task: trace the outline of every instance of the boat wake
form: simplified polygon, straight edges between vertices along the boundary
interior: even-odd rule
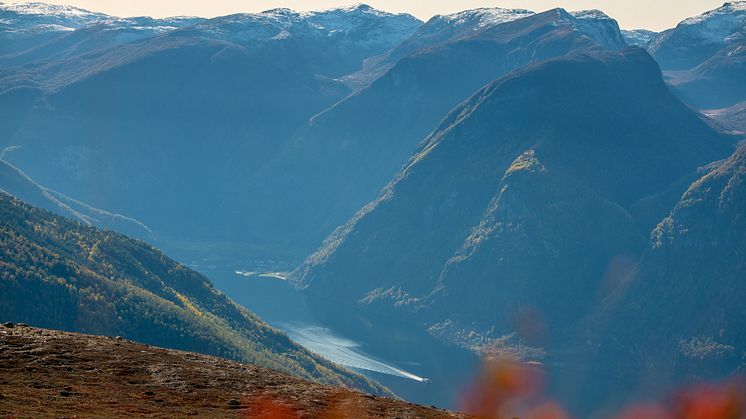
[[[334,335],[330,329],[318,326],[281,323],[276,325],[286,332],[291,339],[313,352],[324,357],[329,360],[343,366],[358,370],[365,370],[409,379],[420,382],[427,383],[429,380],[386,363],[375,359],[358,349],[360,345],[353,341]]]

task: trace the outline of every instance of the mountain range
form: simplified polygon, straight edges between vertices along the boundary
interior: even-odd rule
[[[554,373],[553,390],[583,417],[625,398],[662,394],[679,381],[722,378],[745,371],[746,336],[743,332],[744,198],[746,111],[746,2],[736,0],[664,31],[624,30],[602,11],[477,9],[421,20],[360,5],[309,13],[282,9],[212,18],[120,18],[74,8],[32,3],[0,6],[0,189],[50,213],[2,195],[3,312],[38,326],[125,336],[148,343],[252,361],[307,378],[379,392],[387,390],[306,351],[216,290],[207,279],[172,260],[148,244],[100,228],[110,229],[145,240],[184,260],[215,258],[231,269],[251,261],[292,272],[286,275],[325,322],[359,341],[384,337],[393,323],[462,350],[495,359],[508,354]]]
[[[254,234],[251,229],[238,230],[226,221],[239,221],[244,206],[257,205],[243,182],[276,153],[300,124],[350,93],[350,88],[331,77],[360,68],[362,57],[382,53],[415,30],[420,22],[410,16],[389,14],[362,5],[319,13],[299,13],[286,10],[273,10],[258,14],[241,14],[206,20],[181,21],[186,27],[179,28],[168,21],[152,21],[152,25],[171,28],[160,32],[145,31],[140,38],[108,42],[113,29],[124,30],[134,25],[129,21],[105,17],[75,31],[64,30],[55,39],[31,49],[2,57],[7,60],[0,77],[0,106],[4,109],[3,146],[19,146],[7,158],[38,182],[96,207],[112,209],[157,226],[154,230],[161,236],[185,238],[183,233],[196,225],[195,220],[215,220],[187,233],[188,238],[242,241]],[[69,14],[90,16],[79,10],[42,8],[62,20]],[[5,6],[2,14],[22,27],[24,19],[15,19],[17,6]]]
[[[524,10],[483,9],[434,18],[423,25],[411,16],[388,14],[363,5],[309,14],[276,9],[258,14],[241,14],[205,20],[179,20],[183,26],[157,20],[148,24],[164,28],[158,36],[149,31],[138,39],[113,43],[98,39],[104,34],[136,25],[124,20],[36,5],[59,20],[71,14],[77,18],[65,28],[73,28],[82,15],[94,22],[73,31],[65,30],[52,41],[9,56],[0,79],[0,107],[4,109],[3,146],[17,146],[6,159],[40,183],[83,202],[141,220],[166,242],[211,240],[236,244],[251,242],[261,258],[274,249],[283,249],[283,258],[298,261],[383,187],[448,111],[484,84],[522,65],[562,54],[576,48],[622,48],[624,44],[615,21],[597,11],[572,14],[559,10],[536,15]],[[353,114],[370,116],[347,128]],[[363,89],[353,79],[375,79]],[[524,42],[529,46],[520,55],[513,49]],[[14,18],[15,7],[6,6],[4,13]],[[434,66],[442,66],[441,74],[429,74]],[[379,125],[390,129],[374,136]],[[277,187],[287,192],[277,197]]]
[[[488,13],[483,10],[465,12],[452,16],[436,17],[424,24],[413,37],[391,51],[386,60],[403,55],[391,68],[369,85],[315,116],[298,131],[291,143],[256,176],[252,188],[261,202],[273,202],[273,211],[258,205],[247,222],[268,226],[285,225],[293,235],[285,241],[298,243],[299,237],[312,246],[374,197],[407,161],[424,137],[434,129],[445,114],[486,83],[525,65],[576,51],[609,49],[616,50],[625,47],[616,22],[599,12],[571,14],[559,9],[531,15],[527,11],[497,9]],[[284,232],[275,230],[267,233],[279,238]],[[456,27],[451,32],[441,29]],[[276,190],[284,191],[278,197]]]

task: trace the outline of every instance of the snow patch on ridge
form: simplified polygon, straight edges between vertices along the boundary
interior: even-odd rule
[[[679,24],[678,28],[686,30],[694,34],[699,38],[714,43],[720,43],[727,42],[726,39],[735,32],[739,31],[746,22],[746,1],[739,1],[726,3],[722,7],[707,12],[701,15],[692,17],[685,20]]]
[[[448,23],[456,27],[473,25],[475,30],[490,26],[493,26],[513,21],[533,15],[533,11],[522,9],[486,8],[478,8],[455,13],[447,15],[438,15],[433,19],[438,19]]]

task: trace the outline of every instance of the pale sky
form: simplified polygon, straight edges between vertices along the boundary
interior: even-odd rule
[[[642,28],[661,30],[672,27],[685,18],[721,6],[725,0],[567,0],[563,1],[547,0],[369,0],[364,2],[374,7],[391,12],[406,12],[425,20],[436,14],[445,14],[471,8],[488,7],[524,8],[539,12],[557,7],[562,7],[568,10],[577,10],[593,8],[601,9],[619,22],[621,27],[627,29]],[[180,15],[211,17],[241,12],[256,12],[278,7],[285,7],[298,10],[313,10],[324,9],[358,2],[358,0],[165,0],[45,0],[50,3],[72,5],[122,17],[147,15],[157,17]]]

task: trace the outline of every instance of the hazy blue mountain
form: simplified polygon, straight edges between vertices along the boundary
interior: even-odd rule
[[[746,2],[742,1],[727,2],[721,7],[683,21],[676,28],[660,33],[649,45],[649,50],[666,73],[669,82],[684,101],[700,109],[711,109],[729,107],[746,99]]]
[[[746,100],[746,23],[742,26],[740,35],[742,39],[726,46],[705,61],[689,71],[669,72],[669,82],[676,90],[683,100],[700,109],[715,109],[729,107]]]
[[[137,217],[165,237],[250,243],[257,247],[279,248],[298,259],[315,247],[330,231],[376,194],[414,151],[416,146],[450,109],[490,80],[523,65],[581,49],[620,48],[624,45],[616,22],[597,11],[571,14],[560,9],[536,15],[526,11],[476,10],[433,19],[416,33],[421,23],[410,16],[387,14],[363,5],[318,12],[297,12],[281,9],[189,22],[158,34],[140,27],[166,25],[164,20],[128,23],[114,18],[89,25],[14,58],[32,64],[0,70],[0,108],[9,110],[6,125],[2,126],[3,144],[24,146],[10,157],[12,163],[46,186],[91,204]],[[365,58],[380,54],[405,40],[407,55],[372,85],[348,98],[349,86],[333,77],[359,70]],[[140,39],[116,38],[115,31],[126,35],[135,30],[145,33]]]
[[[452,111],[418,149],[407,165],[374,201],[332,234],[293,276],[319,304],[342,304],[418,323],[435,331],[443,327],[501,335],[517,331],[516,319],[526,313],[537,313],[553,335],[582,317],[604,293],[605,272],[618,261],[636,258],[644,249],[648,232],[671,208],[701,166],[724,157],[732,151],[732,140],[715,133],[699,116],[670,94],[653,59],[641,49],[635,48],[612,54],[595,52],[559,58],[520,69],[490,84]]]
[[[292,243],[315,247],[325,236],[378,193],[415,151],[418,143],[434,129],[447,112],[488,82],[524,65],[578,51],[601,51],[606,46],[615,49],[623,46],[617,23],[596,12],[578,13],[578,17],[559,9],[537,14],[497,9],[471,11],[430,20],[411,38],[402,44],[408,48],[415,44],[424,46],[400,60],[382,76],[366,87],[314,117],[300,129],[289,146],[254,179],[258,201],[272,203],[272,211],[258,205],[245,220],[260,226],[286,226],[286,232],[276,229],[263,234]],[[454,37],[442,37],[438,29],[444,27],[443,19],[464,23],[446,32]],[[516,14],[529,16],[515,20]]]
[[[68,59],[88,53],[158,36],[180,28],[193,25],[205,20],[201,18],[183,17],[156,19],[146,17],[121,18],[107,17],[91,22],[80,28],[62,31],[52,39],[46,42],[39,42],[30,47],[14,53],[0,56],[0,66],[21,66],[42,61],[56,61]]]
[[[742,38],[739,33],[746,18],[746,1],[735,1],[726,3],[721,7],[698,16],[692,17],[683,21],[675,28],[662,32],[658,36],[650,45],[650,52],[656,59],[664,71],[673,70],[687,70],[693,68],[702,63],[717,53],[725,46]]]
[[[259,44],[271,44],[273,48],[286,48],[294,53],[294,58],[307,62],[315,72],[332,77],[344,76],[360,69],[365,59],[385,52],[413,34],[422,23],[411,15],[386,13],[363,4],[327,10],[318,12],[299,12],[288,9],[275,9],[256,14],[237,14],[209,20],[184,33],[196,32],[209,38],[231,42],[250,49],[254,48]]]
[[[215,289],[207,278],[178,264],[153,247],[119,234],[89,227],[29,206],[4,193],[0,193],[0,256],[0,304],[4,321],[25,322],[35,326],[111,336],[119,336],[154,345],[215,355],[255,364],[330,384],[344,385],[378,393],[387,391],[359,375],[345,370],[307,351],[242,307],[237,305]]]
[[[0,108],[9,123],[1,128],[3,146],[23,146],[8,159],[43,185],[98,207],[114,209],[142,220],[163,236],[255,242],[252,229],[241,229],[247,208],[260,205],[246,188],[246,180],[281,148],[297,129],[311,117],[346,96],[351,90],[332,76],[357,70],[368,55],[380,54],[414,32],[421,23],[411,16],[388,14],[363,5],[306,14],[280,10],[215,18],[123,43],[111,43],[112,26],[124,34],[146,22],[113,19],[85,27],[23,55],[39,58],[28,65],[0,69]],[[100,43],[109,47],[88,48]]]
[[[165,233],[199,235],[214,229],[207,218],[202,231],[194,231],[195,222],[233,203],[242,191],[241,181],[273,154],[286,138],[309,117],[344,96],[348,91],[342,84],[317,76],[308,68],[277,51],[277,55],[261,51],[248,51],[233,45],[197,37],[159,37],[142,44],[129,44],[107,53],[107,59],[95,58],[104,68],[81,66],[82,73],[66,73],[61,80],[53,80],[38,93],[15,135],[4,139],[4,144],[23,146],[9,157],[15,165],[46,186],[95,205],[130,214]],[[16,90],[10,90],[0,97],[0,101],[15,101]],[[230,211],[242,211],[237,203]]]

